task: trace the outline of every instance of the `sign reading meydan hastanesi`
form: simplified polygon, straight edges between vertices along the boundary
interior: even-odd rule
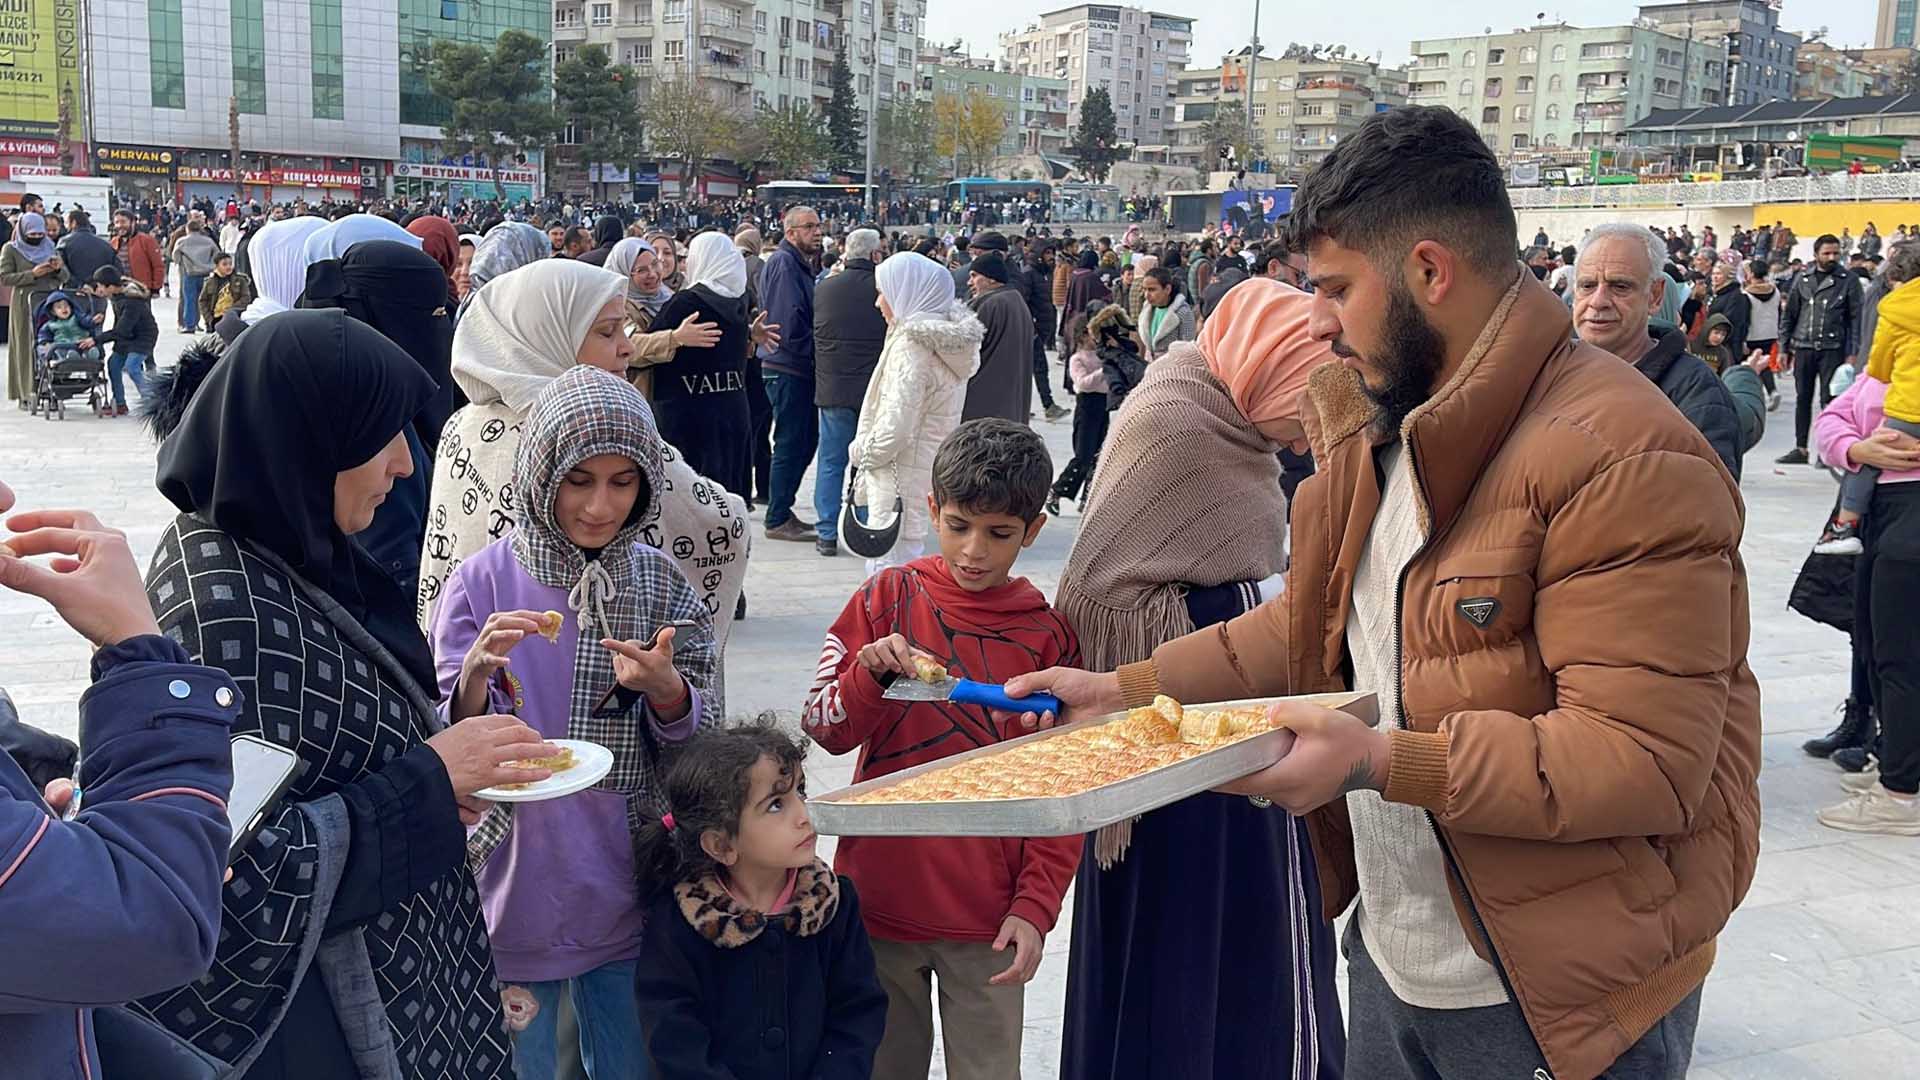
[[[81,136],[79,0],[0,0],[0,128],[12,132],[57,135],[60,129],[60,102],[64,95],[69,101],[74,139]]]

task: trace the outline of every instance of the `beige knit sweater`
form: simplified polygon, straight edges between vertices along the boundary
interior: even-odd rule
[[[1368,951],[1394,995],[1407,1004],[1431,1009],[1458,1009],[1499,1004],[1508,1000],[1497,971],[1475,953],[1452,905],[1442,850],[1424,810],[1412,805],[1386,802],[1377,791],[1352,791],[1347,797],[1353,831],[1360,897],[1359,928]],[[1346,643],[1354,668],[1356,690],[1376,692],[1383,723],[1399,723],[1400,689],[1395,629],[1400,616],[1396,594],[1401,573],[1424,542],[1407,456],[1398,444],[1382,453],[1387,475],[1380,506],[1355,575]]]

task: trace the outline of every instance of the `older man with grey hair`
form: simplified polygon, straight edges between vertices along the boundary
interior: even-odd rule
[[[818,446],[815,469],[816,550],[823,556],[837,555],[837,529],[851,442],[856,432],[861,404],[886,336],[886,320],[877,307],[876,264],[884,256],[882,236],[872,228],[857,228],[848,235],[837,271],[816,285],[813,310],[813,334],[816,372],[814,402],[818,411]]]
[[[1660,269],[1665,252],[1648,228],[1619,222],[1593,228],[1576,257],[1573,290],[1573,321],[1580,339],[1632,364],[1652,381],[1694,426],[1700,430],[1737,482],[1744,445],[1738,413],[1731,394],[1711,367],[1688,351],[1685,333],[1676,327],[1652,327],[1652,312],[1660,305],[1671,283]]]

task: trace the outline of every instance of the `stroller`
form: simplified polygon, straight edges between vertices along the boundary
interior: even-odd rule
[[[35,345],[33,355],[34,392],[30,412],[43,415],[49,420],[65,418],[65,399],[84,396],[96,416],[110,416],[112,402],[101,345],[84,351],[74,346],[39,340],[41,330],[52,316],[51,311],[55,301],[65,300],[74,310],[76,317],[91,322],[95,333],[100,331],[102,320],[89,303],[63,290],[55,290],[40,303],[34,313]]]

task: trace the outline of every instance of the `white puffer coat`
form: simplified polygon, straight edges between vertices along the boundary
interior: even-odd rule
[[[909,544],[925,539],[930,519],[926,505],[937,448],[960,423],[968,381],[978,369],[985,328],[966,306],[956,301],[944,315],[922,315],[890,328],[862,404],[857,432],[850,448],[850,463],[860,470],[858,491],[868,510],[868,525],[883,529],[893,524],[893,504],[897,495],[904,503],[900,540]]]

